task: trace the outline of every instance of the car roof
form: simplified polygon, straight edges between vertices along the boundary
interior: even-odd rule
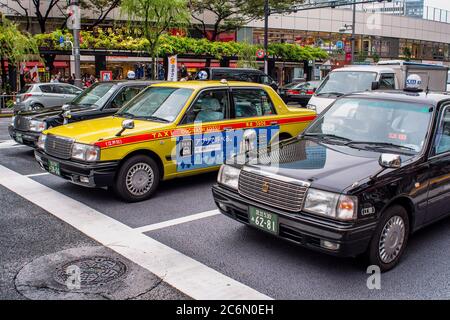
[[[384,66],[382,65],[351,65],[336,69],[335,68],[332,72],[347,72],[351,71],[358,72],[369,72],[388,73],[392,73],[393,69],[389,67],[389,65]]]
[[[228,81],[224,82],[211,80],[207,81],[195,80],[190,81],[168,82],[157,83],[153,86],[158,87],[168,87],[185,88],[194,89],[194,90],[207,88],[212,87],[222,87],[235,86],[248,87],[263,88],[268,88],[268,86],[256,83],[239,81]]]
[[[369,91],[345,95],[345,97],[372,98],[379,99],[394,100],[403,102],[420,103],[431,105],[437,105],[444,101],[450,101],[450,93],[442,92],[414,92],[402,90],[390,90],[384,91],[376,90],[374,91]]]
[[[222,67],[210,67],[208,68],[203,68],[205,69],[214,70],[212,71],[219,70],[235,72],[243,72],[241,71],[257,73],[262,73],[264,72],[258,69],[248,68],[240,68]]]
[[[112,83],[120,85],[149,85],[157,83],[159,83],[162,81],[154,80],[128,80],[124,79],[126,80],[115,80],[99,82],[100,83]]]

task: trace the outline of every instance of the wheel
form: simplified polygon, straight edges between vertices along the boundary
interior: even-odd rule
[[[41,104],[39,103],[35,103],[31,105],[31,110],[39,110],[44,108],[45,107]]]
[[[370,264],[379,266],[382,272],[387,271],[393,268],[397,265],[401,258],[407,245],[409,234],[409,217],[404,207],[396,205],[387,209],[383,215],[376,229],[367,253],[368,259]]]
[[[137,155],[125,161],[119,170],[113,189],[117,196],[128,202],[136,202],[145,200],[151,197],[158,187],[161,175],[160,170],[156,162],[150,157],[143,155]]]

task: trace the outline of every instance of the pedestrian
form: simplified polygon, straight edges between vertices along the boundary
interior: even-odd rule
[[[188,77],[188,73],[187,69],[184,64],[183,62],[180,69],[180,75],[182,79],[186,78]]]

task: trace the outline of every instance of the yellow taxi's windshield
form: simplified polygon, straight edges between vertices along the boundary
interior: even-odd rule
[[[121,117],[142,119],[147,120],[154,120],[166,122],[170,122],[174,121],[192,94],[193,90],[184,88],[162,87],[150,87],[137,96],[120,110],[116,115]]]

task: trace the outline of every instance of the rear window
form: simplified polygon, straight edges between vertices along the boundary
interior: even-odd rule
[[[32,88],[32,85],[25,85],[20,91],[19,93],[23,94],[26,93],[30,92]]]

